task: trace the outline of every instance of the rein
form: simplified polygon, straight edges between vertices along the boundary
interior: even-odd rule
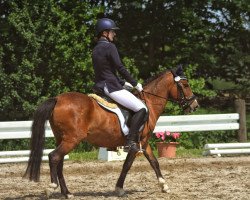
[[[176,102],[180,105],[181,105],[182,108],[185,109],[190,105],[190,101],[191,102],[197,97],[194,95],[190,96],[192,97],[186,98],[186,97],[184,93],[180,82],[179,81],[187,78],[185,77],[181,77],[177,76],[176,78],[175,76],[175,82],[177,85],[177,90],[178,88],[180,98],[177,101],[172,99],[172,101]],[[143,90],[142,93],[145,93],[156,97],[159,98],[166,100],[169,100],[167,99],[169,98],[165,97],[155,94],[148,92],[147,92]],[[144,98],[146,102],[146,98],[144,96]]]
[[[167,98],[165,97],[160,96],[149,92],[147,92],[143,90],[141,91],[144,93],[146,93],[156,97],[161,98],[167,100]],[[144,98],[145,98],[145,97],[144,96]]]

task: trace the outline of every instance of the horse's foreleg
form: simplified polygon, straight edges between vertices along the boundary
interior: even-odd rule
[[[166,182],[161,173],[159,163],[155,156],[154,155],[152,150],[149,144],[148,144],[146,148],[146,151],[144,151],[144,154],[147,159],[154,170],[156,174],[159,184],[162,189],[162,193],[163,192],[169,193],[170,191],[168,185],[167,186]]]
[[[123,167],[120,175],[118,181],[117,181],[115,190],[119,197],[120,196],[126,196],[125,191],[123,189],[124,182],[127,174],[131,167],[136,156],[136,153],[132,152],[133,153],[129,152],[123,165]]]

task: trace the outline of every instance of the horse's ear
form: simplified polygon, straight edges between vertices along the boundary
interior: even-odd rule
[[[183,68],[182,65],[178,65],[178,66],[175,73],[176,73],[177,76],[184,76]]]
[[[176,71],[172,69],[171,72],[172,73],[174,77],[178,76],[176,73]]]
[[[182,65],[178,65],[176,69],[172,70],[171,71],[174,76],[175,77],[180,76],[184,76],[183,68]]]

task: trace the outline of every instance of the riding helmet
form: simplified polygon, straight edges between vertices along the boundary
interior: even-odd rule
[[[114,21],[108,18],[102,18],[98,20],[96,26],[96,33],[97,35],[106,30],[117,30],[120,28],[118,27],[117,27]]]

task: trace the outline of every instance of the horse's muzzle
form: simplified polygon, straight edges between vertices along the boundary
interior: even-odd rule
[[[197,110],[199,106],[198,102],[195,98],[184,111],[185,114],[191,113]]]

